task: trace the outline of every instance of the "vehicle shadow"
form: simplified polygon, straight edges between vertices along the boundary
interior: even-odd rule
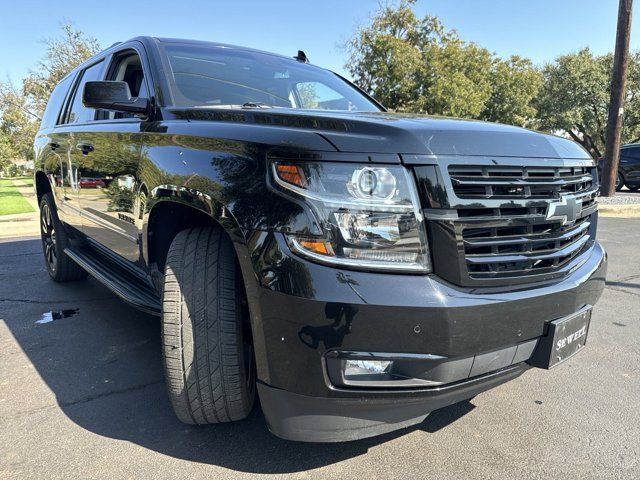
[[[241,422],[208,426],[190,426],[180,423],[173,414],[165,390],[161,360],[159,319],[139,312],[123,303],[92,279],[70,284],[56,284],[48,279],[43,269],[38,239],[0,243],[0,262],[4,268],[0,275],[23,279],[15,285],[0,281],[0,315],[40,376],[55,395],[58,406],[67,417],[83,428],[102,436],[127,441],[172,457],[252,473],[290,473],[321,467],[364,454],[373,447],[418,430],[433,433],[445,427],[473,410],[473,404],[465,402],[434,412],[420,425],[374,438],[338,444],[314,444],[291,442],[277,438],[269,432],[258,404],[248,418]],[[39,292],[39,301],[24,301],[25,291]],[[57,309],[74,314],[55,315]],[[31,285],[28,291],[21,282]]]

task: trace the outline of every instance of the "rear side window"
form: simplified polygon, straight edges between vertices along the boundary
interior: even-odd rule
[[[43,115],[40,126],[40,129],[48,129],[54,127],[57,121],[65,99],[74,77],[73,75],[69,75],[60,82],[54,89],[50,97]]]
[[[640,146],[632,146],[621,149],[621,156],[628,157],[626,158],[639,159],[640,157]]]
[[[91,81],[97,81],[102,79],[102,75],[104,60],[97,63],[80,72],[80,77],[76,84],[76,86],[73,99],[69,109],[64,123],[82,123],[94,120],[96,110],[91,108],[84,107],[82,103],[82,95],[86,82]]]

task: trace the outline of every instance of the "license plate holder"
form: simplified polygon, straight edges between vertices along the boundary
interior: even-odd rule
[[[541,337],[529,363],[537,368],[549,369],[561,363],[570,358],[585,347],[591,316],[592,308],[589,304],[577,312],[566,317],[550,322],[548,328],[547,335]]]

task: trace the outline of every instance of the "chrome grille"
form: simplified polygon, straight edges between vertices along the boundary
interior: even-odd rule
[[[584,166],[564,167],[498,166],[494,165],[453,165],[448,168],[454,192],[460,198],[552,198],[563,193],[577,193],[587,191],[593,186],[593,180],[592,169]]]
[[[559,223],[549,223],[544,221],[522,225],[468,227],[463,229],[462,233],[466,263],[469,276],[477,279],[514,277],[550,273],[562,267],[578,256],[589,241],[590,217],[586,215],[570,225],[564,226]],[[534,213],[534,219],[539,216]]]
[[[513,285],[549,281],[566,275],[582,263],[594,242],[597,219],[597,176],[594,163],[591,159],[559,159],[497,158],[460,156],[425,160],[425,164],[414,167],[424,205],[431,241],[434,273],[455,284],[473,287]]]

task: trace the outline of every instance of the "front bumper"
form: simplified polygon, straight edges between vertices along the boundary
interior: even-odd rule
[[[261,285],[252,297],[253,331],[259,382],[258,390],[266,419],[275,434],[288,439],[306,441],[344,441],[375,435],[420,422],[431,411],[466,399],[520,375],[529,366],[523,363],[499,365],[500,370],[477,372],[452,384],[410,389],[370,389],[335,387],[327,375],[325,354],[334,351],[379,352],[435,355],[452,359],[476,357],[486,352],[508,349],[545,335],[548,322],[571,314],[597,301],[603,290],[606,272],[606,254],[598,242],[587,252],[585,263],[557,283],[535,286],[518,286],[515,290],[486,291],[456,287],[432,275],[396,275],[340,270],[318,265],[290,255],[281,235],[264,234],[251,253],[254,270]]]
[[[518,377],[530,367],[524,363],[455,384],[429,389],[393,391],[358,391],[359,397],[316,397],[301,395],[278,389],[259,383],[258,390],[263,411],[271,432],[279,437],[294,441],[315,442],[339,442],[356,440],[386,433],[420,423],[434,410],[469,399],[482,392]]]

